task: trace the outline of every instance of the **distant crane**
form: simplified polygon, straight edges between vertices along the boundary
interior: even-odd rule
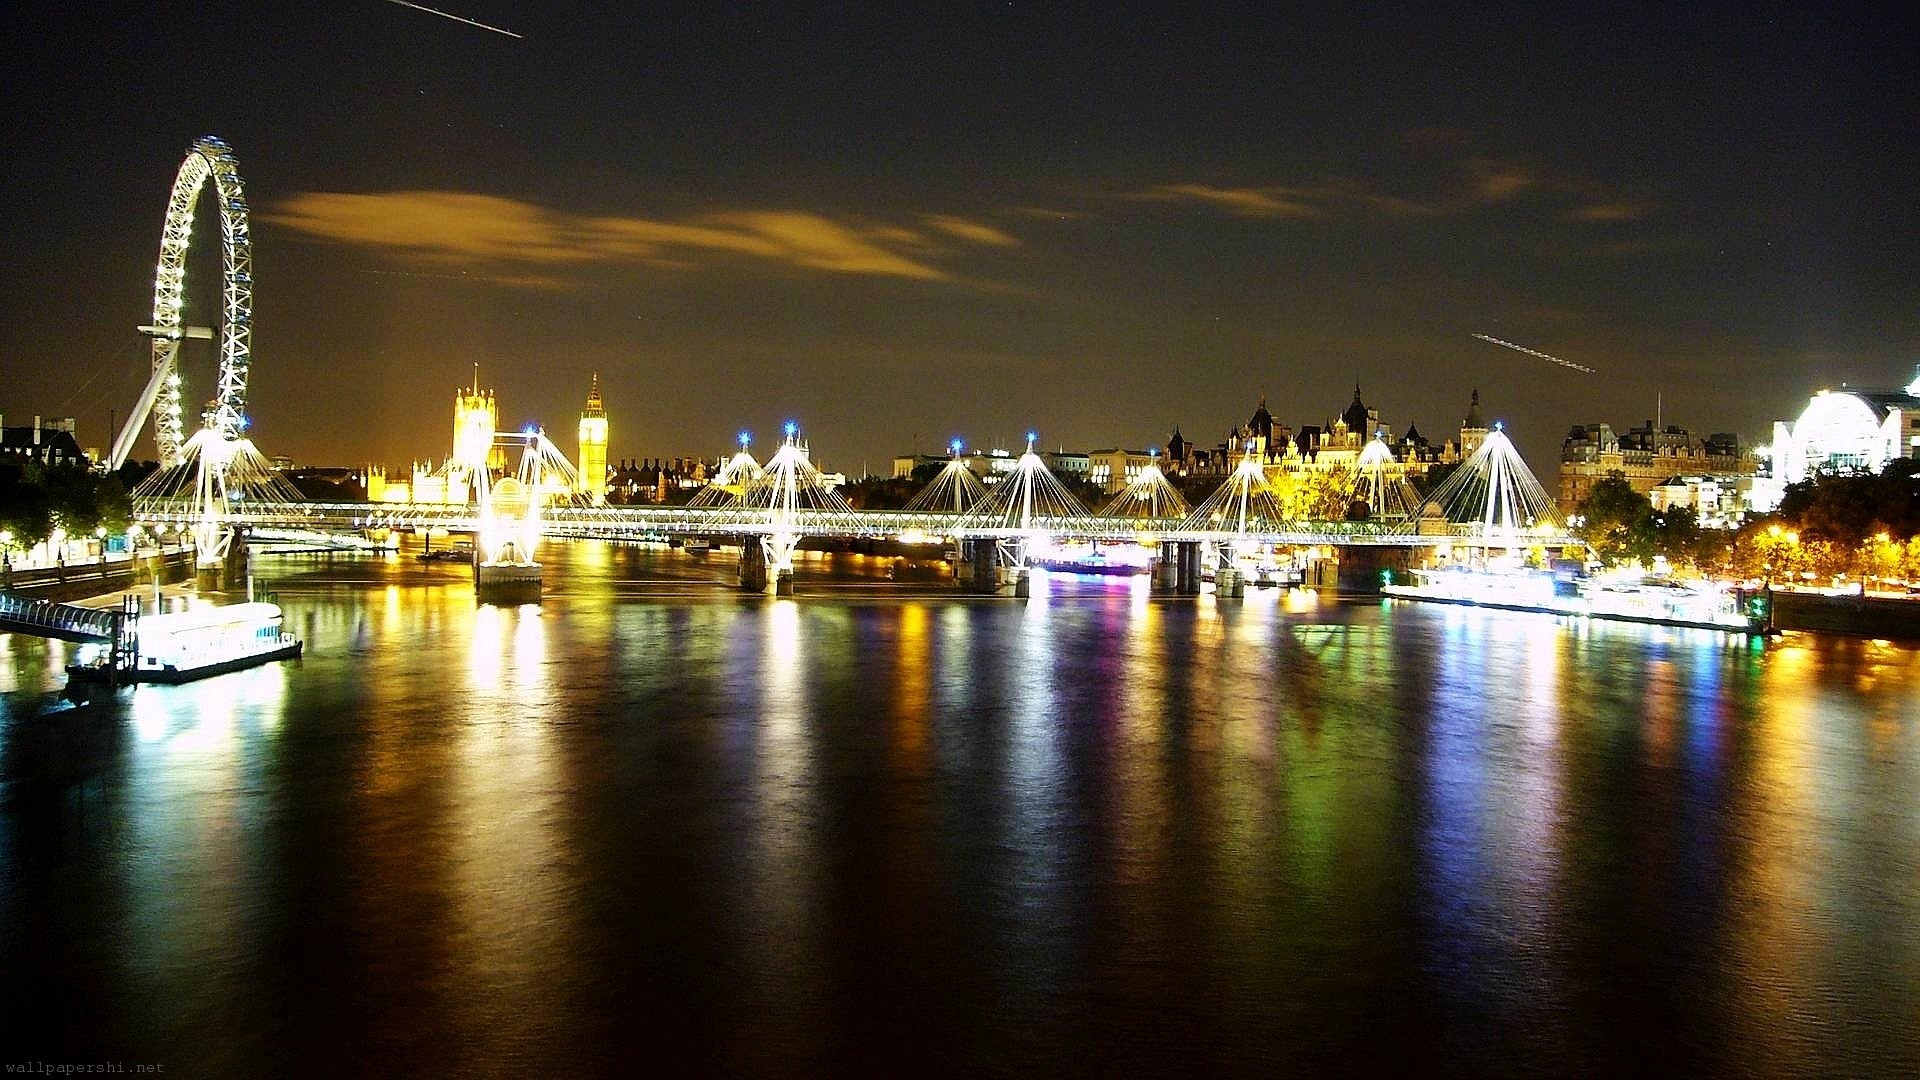
[[[1511,342],[1496,338],[1484,333],[1473,333],[1471,336],[1489,343],[1542,359],[1587,374],[1597,374],[1595,369]]]

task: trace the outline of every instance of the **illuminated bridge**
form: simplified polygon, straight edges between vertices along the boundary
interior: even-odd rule
[[[1423,499],[1394,469],[1386,444],[1376,439],[1333,481],[1337,505],[1357,520],[1314,520],[1279,488],[1252,448],[1214,494],[1191,509],[1152,465],[1098,514],[1087,511],[1046,468],[1030,439],[1011,474],[984,487],[955,453],[947,468],[903,511],[856,510],[814,467],[792,424],[779,451],[763,467],[742,449],[708,488],[686,507],[603,506],[582,498],[573,466],[541,432],[459,431],[446,481],[469,495],[443,503],[327,503],[306,501],[269,466],[246,432],[245,393],[252,367],[252,260],[247,208],[235,154],[222,140],[206,136],[189,149],[171,190],[153,296],[151,377],[114,442],[108,467],[123,463],[149,422],[162,467],[133,493],[136,522],[192,534],[202,572],[220,573],[235,537],[337,540],[344,547],[368,532],[442,529],[476,536],[476,580],[538,580],[537,547],[543,538],[729,538],[741,548],[741,585],[782,591],[791,576],[794,553],[803,540],[893,539],[955,545],[960,581],[982,592],[1021,582],[1034,557],[1068,544],[1131,543],[1154,549],[1174,591],[1197,591],[1204,571],[1224,588],[1258,560],[1285,549],[1552,549],[1574,544],[1548,496],[1498,426],[1445,483]],[[221,221],[223,283],[216,392],[191,438],[186,435],[179,345],[186,339],[216,337],[215,329],[184,323],[185,272],[195,203],[212,187]],[[498,470],[494,464],[510,448],[521,454],[517,471]]]

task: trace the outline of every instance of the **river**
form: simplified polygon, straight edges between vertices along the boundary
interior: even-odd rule
[[[1251,590],[1244,601],[1156,598],[1123,581],[1051,581],[1029,602],[885,583],[888,559],[805,555],[795,601],[737,595],[727,556],[581,543],[547,545],[549,593],[539,606],[476,607],[462,568],[404,558],[260,559],[258,569],[308,648],[303,659],[70,711],[54,701],[71,646],[0,634],[0,977],[8,986],[0,1061],[161,1063],[167,1075],[889,1074],[1154,1075],[1233,1073],[1912,1075],[1920,1071],[1920,649],[1799,634],[1764,642],[1693,631]]]

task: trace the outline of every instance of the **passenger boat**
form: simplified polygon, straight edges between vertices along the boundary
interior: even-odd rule
[[[1755,609],[1750,603],[1754,598],[1740,590],[1704,583],[1685,585],[1665,579],[1617,580],[1577,580],[1547,572],[1524,570],[1478,570],[1473,569],[1415,570],[1415,585],[1384,585],[1381,592],[1397,599],[1454,604],[1759,635],[1773,633],[1763,605]]]
[[[1105,553],[1097,550],[1081,554],[1071,554],[1061,553],[1043,557],[1035,557],[1028,560],[1028,566],[1059,573],[1105,576],[1126,576],[1149,573],[1151,569],[1150,564],[1110,560]]]
[[[131,682],[178,684],[284,659],[299,658],[304,642],[281,629],[281,609],[273,603],[249,602],[229,605],[196,607],[187,610],[139,616],[135,624],[132,662],[117,666],[110,651],[95,662],[70,666],[67,671],[71,680],[115,685]]]

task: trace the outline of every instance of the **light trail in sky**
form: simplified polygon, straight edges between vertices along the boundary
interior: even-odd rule
[[[1530,348],[1481,333],[1472,333],[1472,337],[1509,349],[1546,360],[1559,365],[1587,374],[1598,374],[1594,369]]]
[[[523,35],[501,28],[404,0],[387,0],[390,2],[411,9],[431,14],[517,39],[523,39]]]

